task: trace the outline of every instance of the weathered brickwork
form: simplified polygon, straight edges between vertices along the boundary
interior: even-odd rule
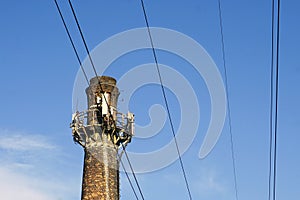
[[[84,167],[82,189],[82,200],[119,200],[119,166],[117,158],[117,153],[116,149],[112,146],[96,146],[92,147],[87,147],[85,150]]]
[[[121,144],[126,146],[131,140],[133,133],[133,127],[134,115],[128,111],[127,115],[117,112],[117,103],[119,94],[119,90],[116,86],[116,82],[115,78],[104,76],[92,78],[86,91],[88,103],[88,110],[74,113],[72,116],[72,122],[71,124],[73,139],[84,148],[84,162],[81,200],[120,200],[119,187],[119,159],[118,150]]]

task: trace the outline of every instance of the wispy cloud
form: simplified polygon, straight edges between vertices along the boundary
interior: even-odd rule
[[[46,164],[47,160],[45,158],[53,157],[58,154],[58,148],[54,144],[50,143],[51,139],[43,135],[39,134],[32,134],[20,131],[12,131],[0,129],[0,162],[1,166],[8,166],[12,169],[25,170],[30,170],[41,165]]]
[[[24,151],[42,149],[52,149],[56,147],[47,142],[47,138],[43,137],[40,135],[32,135],[21,133],[12,133],[8,134],[8,131],[2,131],[4,130],[0,131],[0,147],[1,149],[10,150],[17,150]]]
[[[75,192],[71,190],[74,188],[74,180],[65,180],[58,178],[52,180],[26,174],[4,167],[0,167],[0,175],[1,179],[0,181],[1,195],[1,199],[12,200],[19,200],[17,199],[30,200],[36,199],[39,200],[60,200],[58,199],[70,200],[75,198],[75,196],[80,196]]]
[[[33,178],[29,179],[29,177],[24,176],[24,175],[13,172],[5,168],[1,167],[0,170],[1,181],[0,182],[1,194],[1,198],[8,200],[24,199],[26,200],[33,199],[46,200],[50,200],[53,198],[48,194],[47,194],[40,188],[37,185],[33,184],[35,181]]]
[[[196,178],[192,180],[192,184],[193,190],[198,194],[196,195],[200,198],[221,199],[228,199],[228,189],[225,183],[223,177],[215,169],[211,168],[202,168],[202,169],[198,171],[195,175]]]
[[[216,192],[221,193],[225,191],[225,189],[224,185],[222,185],[218,179],[215,174],[211,173],[203,176],[199,180],[195,182],[195,186],[199,188],[199,190],[207,192],[211,192],[214,193]]]
[[[188,177],[187,176],[192,196],[196,199],[209,199],[214,200],[216,199],[221,200],[229,199],[230,193],[226,184],[225,177],[220,174],[217,169],[211,167],[197,166],[199,167],[189,168]],[[171,188],[175,190],[182,191],[184,194],[178,194],[177,192],[173,199],[180,199],[185,198],[185,185],[182,175],[179,170],[174,168],[174,169],[167,170],[161,175],[155,176],[155,181],[151,182],[147,181],[147,176],[152,176],[152,174],[147,175],[147,174],[144,175],[145,181],[142,183],[152,189],[154,184],[157,190],[161,187],[166,189]],[[156,181],[159,179],[161,181]]]
[[[11,200],[15,200],[19,199],[28,200],[36,199],[41,200],[57,200],[61,199],[66,200],[76,199],[79,195],[80,190],[77,190],[77,183],[81,180],[73,180],[78,177],[65,177],[64,172],[60,169],[65,169],[64,154],[57,145],[49,142],[53,140],[47,136],[38,134],[30,134],[23,132],[4,130],[0,130],[0,177],[1,199]]]
[[[217,172],[212,169],[206,169],[202,168],[198,170],[197,170],[193,173],[193,177],[194,177],[191,182],[191,185],[195,191],[199,191],[203,194],[204,193],[222,193],[226,191],[226,187],[225,186],[222,182],[221,177],[217,175]],[[167,173],[169,174],[165,174],[162,176],[166,182],[169,182],[173,184],[178,184],[176,185],[182,184],[182,175],[179,173]]]

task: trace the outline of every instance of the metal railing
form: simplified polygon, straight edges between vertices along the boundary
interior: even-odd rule
[[[117,112],[113,112],[112,118],[108,115],[103,117],[97,108],[93,108],[88,110],[74,113],[71,125],[73,132],[74,141],[78,142],[80,145],[85,146],[89,139],[96,133],[101,134],[105,133],[106,130],[110,130],[112,134],[113,134],[120,139],[128,138],[127,144],[131,138],[134,134],[134,117],[133,113],[128,112],[127,114]]]

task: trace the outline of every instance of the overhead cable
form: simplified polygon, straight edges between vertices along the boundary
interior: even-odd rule
[[[129,162],[129,157],[126,150],[124,145],[122,144],[121,144],[126,157],[131,170],[131,174],[132,173],[136,183],[137,183],[137,188],[138,186],[139,191],[141,191],[140,185],[138,184],[138,180],[137,179],[133,168],[131,162]],[[140,194],[143,200],[144,200],[144,197],[142,192],[140,192]]]
[[[274,51],[275,53],[274,46],[274,40],[275,30],[274,32],[275,15],[274,8],[275,4],[275,0],[272,0],[271,7],[272,5],[271,12],[271,49],[270,76],[270,104],[269,127],[269,164],[268,183],[268,200],[271,200],[272,192],[272,170],[273,162],[272,164],[273,146],[273,126],[274,126],[273,122],[273,118],[274,114],[273,113],[273,102],[274,96],[273,92],[274,80]]]
[[[275,106],[274,129],[274,156],[273,163],[274,161],[273,167],[273,171],[274,175],[273,180],[273,200],[276,200],[276,191],[277,171],[277,155],[278,129],[278,110],[279,90],[279,65],[280,37],[280,0],[277,0],[277,24],[276,47],[276,58],[275,69],[276,67],[275,74]]]
[[[230,141],[231,153],[233,170],[234,182],[235,195],[235,199],[238,200],[238,194],[237,179],[236,166],[235,155],[233,138],[232,127],[231,111],[229,99],[229,87],[228,80],[226,63],[225,50],[225,46],[223,29],[222,10],[221,4],[220,0],[218,0],[219,25],[220,27],[221,36],[222,56],[224,72],[225,82],[226,97],[228,114],[228,120],[230,137]]]
[[[168,115],[168,117],[171,128],[172,133],[176,147],[176,149],[180,163],[181,168],[183,175],[186,187],[188,194],[190,200],[192,200],[192,197],[187,177],[180,152],[174,129],[173,123],[170,112],[169,105],[167,100],[166,93],[164,87],[160,70],[158,63],[157,57],[153,41],[151,33],[147,15],[145,7],[144,2],[143,0],[140,0],[143,12],[146,25],[147,26],[148,34],[150,41],[153,55],[156,66],[157,71],[159,78],[161,89],[164,100]]]
[[[55,3],[61,19],[63,23],[65,29],[69,39],[72,45],[73,49],[75,53],[81,69],[88,84],[89,86],[90,84],[88,80],[87,76],[82,64],[72,38],[70,34],[69,30],[66,24],[60,8],[57,2],[57,0],[54,0]],[[131,187],[134,193],[137,200],[138,200],[138,198],[134,187],[133,186],[131,181],[122,161],[123,160],[120,160],[121,164],[122,167],[128,180]],[[87,49],[87,46],[84,39],[84,42]],[[76,22],[78,22],[77,18],[76,17]],[[127,161],[130,163],[130,160]],[[136,177],[135,180],[137,181]],[[90,55],[89,52],[88,55]],[[107,100],[106,103],[108,103]],[[128,156],[127,159],[129,159]],[[98,77],[97,74],[96,76]],[[69,3],[71,3],[70,1]],[[140,190],[140,187],[139,188]],[[140,192],[141,194],[141,191]]]
[[[102,91],[103,91],[99,77],[96,70],[94,63],[90,54],[90,52],[85,39],[81,28],[78,20],[77,17],[76,13],[74,9],[71,1],[69,0],[68,0],[70,7],[72,11],[72,13],[76,22],[76,24],[81,36],[81,38],[83,42],[90,61],[94,72],[97,78],[99,86],[101,90]],[[136,185],[138,186],[139,192],[140,194],[143,198],[144,199],[142,191],[137,179],[136,179],[134,171],[132,169],[132,172],[135,178]],[[104,94],[104,98],[106,103],[109,108],[110,106]],[[128,156],[126,157],[128,162],[131,166],[131,163]],[[108,109],[110,114],[110,117],[112,117],[110,109]],[[124,147],[124,151],[126,154],[126,150]],[[114,123],[115,123],[114,119],[112,119]],[[126,172],[125,168],[124,171]]]
[[[124,164],[120,157],[119,158],[120,162],[123,169],[127,178],[130,185],[132,189],[137,200],[139,200],[139,199],[135,190],[132,183],[130,178],[129,177],[128,173],[126,172]]]
[[[75,54],[78,61],[81,69],[88,84],[89,86],[89,81],[87,77],[86,73],[82,65],[82,63],[80,59],[74,43],[67,26],[66,24],[60,8],[57,2],[57,0],[54,0],[55,3],[61,19],[63,23],[65,29],[68,36],[69,40],[70,41]]]

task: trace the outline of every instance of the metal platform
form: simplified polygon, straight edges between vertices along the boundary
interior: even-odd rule
[[[72,115],[72,121],[70,125],[72,129],[73,137],[74,141],[84,147],[89,145],[102,144],[103,142],[102,136],[104,135],[108,136],[111,141],[113,145],[119,146],[125,145],[130,142],[132,137],[134,134],[134,117],[133,113],[128,112],[127,114],[116,112],[114,117],[110,115],[101,116],[98,108],[93,108],[82,112],[77,112]]]

